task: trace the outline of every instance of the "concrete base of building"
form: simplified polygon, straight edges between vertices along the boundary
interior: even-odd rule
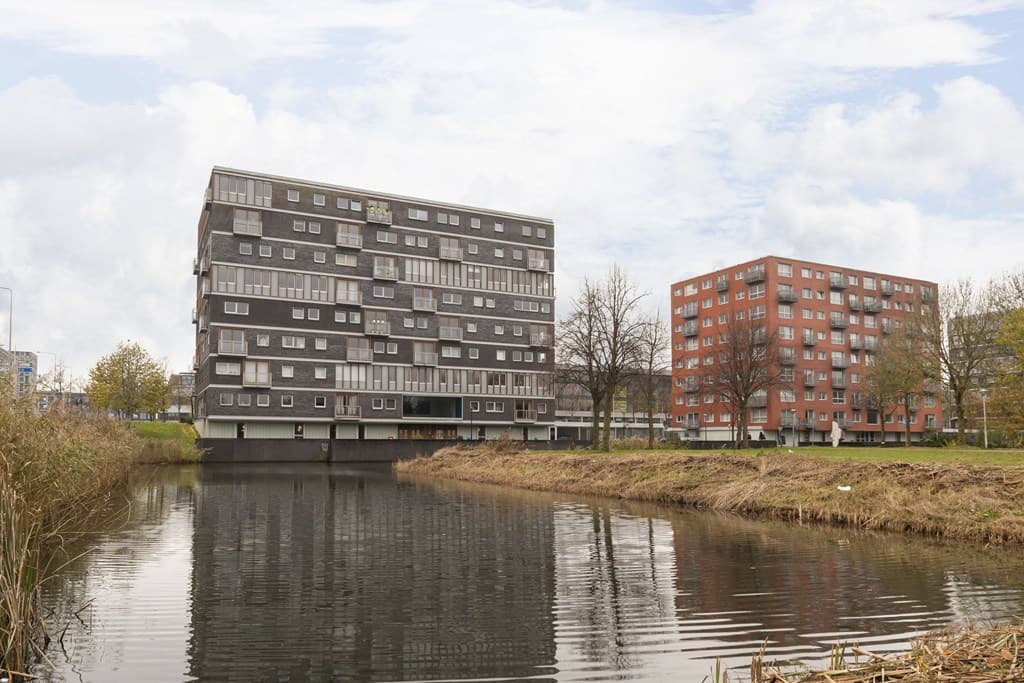
[[[421,439],[399,440],[301,439],[250,439],[207,438],[198,440],[198,444],[203,453],[203,462],[220,463],[316,462],[331,463],[351,463],[390,462],[429,456],[442,448],[457,445],[465,446],[474,443],[466,440],[433,440]],[[519,447],[529,450],[568,450],[579,444],[571,440],[548,441],[537,440],[517,443]]]

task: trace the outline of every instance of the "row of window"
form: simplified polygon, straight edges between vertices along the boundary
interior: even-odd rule
[[[714,392],[708,392],[701,395],[691,394],[685,396],[677,396],[675,400],[676,405],[695,406],[701,404],[730,403],[729,397],[725,394],[721,394]],[[846,390],[837,389],[830,391],[823,391],[805,390],[802,395],[804,402],[825,402],[829,401],[834,404],[845,404],[848,398]],[[797,392],[791,388],[780,388],[778,391],[779,403],[795,403],[797,399]],[[937,400],[934,396],[926,395],[923,401],[924,408],[936,408]],[[767,391],[760,391],[751,396],[752,399],[767,400]],[[848,397],[854,402],[861,400],[862,396],[858,393],[854,393]],[[820,379],[825,380],[824,372]],[[859,379],[852,384],[859,383]]]
[[[830,304],[835,305],[848,305],[852,308],[858,309],[862,306],[869,307],[876,305],[883,310],[896,310],[914,312],[916,307],[913,302],[892,301],[888,299],[880,300],[870,296],[859,297],[853,294],[847,295],[846,300],[841,292],[832,291],[827,294]],[[763,284],[750,287],[749,293],[737,292],[735,296],[735,301],[740,301],[746,298],[753,299],[764,298]],[[678,306],[674,310],[675,314],[684,317],[695,317],[697,312],[697,301],[692,301]],[[713,308],[716,302],[720,305],[729,304],[729,293],[722,293],[717,295],[717,300],[710,296],[702,300],[700,308],[707,309]],[[803,299],[812,299],[825,300],[826,294],[823,290],[815,292],[808,288],[804,288],[799,297]],[[793,306],[789,304],[780,304],[780,311],[787,308],[790,312],[788,317],[792,317]],[[926,312],[930,310],[927,304],[922,304],[921,311]],[[805,318],[813,309],[804,308]],[[796,296],[795,292],[780,292],[784,295],[789,294]],[[816,311],[820,316],[823,311]]]
[[[847,286],[859,286],[862,280],[864,289],[876,291],[913,294],[915,288],[914,284],[897,281],[875,276],[860,276],[853,274],[845,274],[839,271],[829,271],[827,275],[830,282],[839,282]],[[826,271],[807,267],[800,267],[800,277],[806,279],[826,280]],[[692,282],[674,290],[674,296],[691,296],[698,292],[698,282]],[[728,274],[723,274],[716,278],[708,277],[701,280],[700,289],[707,290],[719,283],[728,281]],[[744,281],[746,273],[753,271],[764,272],[765,266],[760,263],[743,270],[733,272],[733,280]],[[780,277],[793,278],[793,264],[777,263],[777,273]],[[934,293],[929,285],[920,285],[922,295],[926,297]]]
[[[713,413],[689,413],[685,415],[675,415],[675,422],[692,426],[703,425],[711,425],[717,422],[723,425],[732,425],[732,412],[723,412],[717,415]],[[827,424],[834,420],[843,423],[847,418],[847,413],[843,411],[835,411],[831,413],[808,411],[801,422],[802,426],[816,423],[826,423],[826,427],[819,427],[819,429],[828,429]],[[856,424],[863,423],[871,425],[879,424],[879,414],[875,411],[868,411],[866,416],[860,411],[854,410],[851,414],[850,422]],[[768,413],[766,408],[751,408],[748,423],[753,425],[768,424]],[[932,414],[925,414],[925,427],[934,429],[936,425],[936,416]],[[885,424],[893,424],[903,418],[892,414],[885,415]],[[910,418],[910,425],[918,424],[917,414],[912,414]],[[795,421],[795,416],[791,412],[789,416]]]

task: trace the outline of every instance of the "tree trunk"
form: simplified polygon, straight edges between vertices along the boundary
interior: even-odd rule
[[[880,413],[879,415],[880,433],[881,434],[879,447],[884,447],[886,435],[885,428],[885,415]]]
[[[910,407],[910,397],[905,395],[904,399],[905,439],[905,446],[911,446],[911,423],[910,419],[911,415]]]
[[[603,397],[591,393],[592,405],[592,421],[591,425],[592,429],[591,433],[590,444],[592,449],[597,449],[600,442],[600,409]]]
[[[648,434],[648,449],[653,451],[654,445],[654,419],[653,415],[654,405],[654,401],[649,398],[647,408]]]
[[[961,446],[966,443],[965,436],[966,419],[965,410],[962,400],[956,403],[957,426],[958,442]]]
[[[605,398],[601,449],[606,452],[610,452],[610,435],[612,407],[614,402],[614,392],[608,392]]]
[[[742,406],[737,412],[737,431],[735,447],[738,449],[742,449],[746,447],[746,407]]]

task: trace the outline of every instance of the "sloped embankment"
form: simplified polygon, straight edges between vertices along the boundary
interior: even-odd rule
[[[432,457],[397,463],[396,472],[584,495],[598,495],[732,512],[749,516],[845,525],[866,529],[916,533],[936,537],[971,540],[991,544],[1024,544],[1024,466],[1000,466],[851,462],[796,455],[696,455],[656,453],[628,454],[499,452],[487,446],[443,449]]]

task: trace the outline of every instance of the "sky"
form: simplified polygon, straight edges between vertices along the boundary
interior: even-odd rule
[[[965,277],[983,281],[1024,267],[1024,0],[620,0],[375,0],[125,2],[121,0],[0,1],[0,286],[14,290],[13,342],[16,349],[42,351],[42,369],[58,358],[78,377],[123,340],[139,341],[174,372],[191,369],[195,284],[191,269],[203,192],[212,166],[219,165],[553,218],[555,222],[557,313],[564,313],[584,276],[600,277],[616,262],[649,295],[645,305],[668,316],[670,283],[766,253],[946,282]],[[0,290],[0,340],[7,345],[7,295]]]

